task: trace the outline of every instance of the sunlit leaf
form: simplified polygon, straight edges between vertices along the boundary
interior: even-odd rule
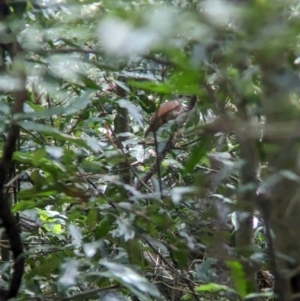
[[[195,290],[197,292],[208,292],[215,291],[213,292],[226,291],[233,291],[232,289],[225,285],[222,285],[214,283],[210,283],[208,284],[204,284],[196,287]]]
[[[237,293],[241,296],[239,297],[244,298],[247,294],[247,284],[244,272],[243,267],[238,261],[227,261],[226,263],[227,265],[230,269],[233,282],[235,286]]]

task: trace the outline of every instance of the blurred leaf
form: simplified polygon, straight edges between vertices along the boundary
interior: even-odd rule
[[[176,205],[180,204],[181,201],[184,194],[191,193],[195,190],[191,187],[175,187],[177,188],[173,188],[171,192],[171,195],[173,203]]]
[[[77,278],[80,274],[79,269],[78,271],[79,263],[78,261],[73,259],[70,259],[66,261],[66,262],[62,264],[61,269],[61,274],[58,281],[58,285],[62,287],[63,288],[68,288],[68,287],[76,285],[77,281]]]
[[[13,212],[25,211],[26,210],[35,208],[35,203],[36,202],[27,200],[25,201],[20,201],[13,206]]]
[[[245,297],[247,294],[247,285],[245,276],[242,265],[239,262],[235,261],[227,261],[226,263],[230,270],[233,282],[235,286],[237,292],[241,298],[245,298]]]
[[[113,237],[122,237],[126,241],[134,238],[135,234],[135,232],[130,220],[128,219],[117,219],[115,222],[117,226],[112,232]]]
[[[142,249],[140,244],[138,240],[136,239],[131,239],[127,241],[125,245],[128,254],[129,260],[129,262],[132,264],[140,265],[141,264],[143,260],[142,255]]]
[[[93,257],[96,253],[99,247],[99,243],[97,242],[94,242],[90,243],[84,243],[83,245],[83,249],[87,257]]]
[[[196,279],[204,282],[208,282],[212,281],[211,276],[210,274],[212,273],[211,268],[211,260],[207,259],[205,259],[201,264],[197,265],[196,274]]]
[[[77,74],[79,79],[80,80],[85,84],[86,88],[91,89],[99,90],[100,89],[99,85],[92,80],[84,74],[83,73],[79,73]]]
[[[222,285],[214,283],[210,283],[208,284],[204,284],[196,287],[195,290],[197,292],[210,292],[212,291],[217,292],[222,291],[226,291],[230,292],[233,291],[232,289],[225,285]]]
[[[10,5],[13,9],[13,11],[16,17],[21,18],[24,13],[25,13],[27,5],[27,1],[25,0],[21,1],[15,1],[10,3]]]
[[[199,162],[204,155],[206,154],[206,150],[203,144],[198,143],[195,147],[194,146],[189,157],[186,161],[184,165],[184,170],[185,174],[192,172],[192,171]]]
[[[110,273],[112,277],[119,281],[128,288],[136,295],[143,300],[148,300],[149,298],[142,294],[148,294],[156,298],[160,298],[160,294],[156,287],[147,280],[128,267],[118,264],[112,262],[102,261],[101,260],[101,264],[107,268]]]
[[[110,230],[112,230],[112,225],[114,221],[114,218],[113,218],[108,215],[108,216],[103,217],[99,223],[98,224],[95,230],[95,237],[98,239],[103,238],[107,235]]]
[[[124,296],[119,293],[111,292],[107,292],[109,293],[103,293],[101,296],[101,301],[127,301],[127,300]]]
[[[139,103],[144,111],[148,114],[150,114],[154,112],[156,108],[156,106],[154,102],[148,99],[148,97],[140,97],[139,99]]]
[[[252,300],[254,298],[264,298],[271,299],[275,298],[276,294],[275,296],[274,292],[271,291],[269,292],[254,293],[248,294],[245,298],[245,300]]]
[[[84,140],[89,148],[93,151],[97,153],[101,151],[101,148],[97,139],[92,137],[88,137],[84,138]]]
[[[177,242],[174,249],[171,252],[172,255],[177,262],[178,266],[178,268],[182,269],[186,269],[188,265],[188,263],[189,253],[186,247],[183,243]]]
[[[98,222],[98,212],[95,210],[90,210],[87,217],[87,221],[86,222],[88,227],[90,228],[94,228],[96,224],[98,224],[99,220]]]
[[[28,278],[34,277],[36,275],[48,275],[52,273],[54,271],[58,269],[61,263],[61,261],[59,257],[58,256],[54,256],[48,255],[43,262],[41,262],[39,266],[35,266],[29,274],[28,272]]]
[[[300,78],[293,72],[292,72],[287,69],[283,69],[276,73],[271,77],[271,79],[274,83],[276,85],[282,89],[284,89],[290,91],[294,90],[295,89],[299,89],[300,83]]]
[[[80,247],[82,243],[82,236],[78,227],[77,228],[74,224],[70,224],[68,228],[71,236],[72,236],[72,244],[76,247]]]
[[[130,93],[130,90],[128,86],[123,82],[118,80],[114,80],[114,83],[118,86],[120,87],[125,91],[129,93]]]
[[[166,94],[171,94],[173,93],[175,89],[174,86],[170,85],[166,83],[162,83],[144,82],[139,82],[131,80],[130,79],[129,84],[136,88],[144,89],[145,90],[159,93]]]
[[[64,150],[62,148],[58,147],[49,146],[45,146],[45,149],[48,155],[49,155],[55,160],[60,160],[64,153]]]
[[[138,107],[135,106],[135,105],[128,101],[124,99],[120,99],[118,102],[119,106],[123,108],[126,108],[136,122],[142,127],[143,127],[143,118]]]

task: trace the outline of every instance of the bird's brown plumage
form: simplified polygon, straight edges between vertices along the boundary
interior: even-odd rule
[[[164,103],[160,105],[158,109],[153,113],[149,126],[145,132],[145,138],[147,137],[150,132],[154,132],[158,130],[161,126],[168,122],[168,121],[176,119],[185,109],[185,108],[181,101],[177,100],[173,100]]]

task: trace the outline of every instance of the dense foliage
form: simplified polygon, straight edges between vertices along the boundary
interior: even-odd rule
[[[239,300],[247,298],[274,299],[274,293],[282,300],[300,300],[299,252],[300,248],[299,189],[299,81],[298,72],[299,4],[295,1],[223,1],[219,0],[199,1],[104,0],[100,1],[32,1],[9,3],[10,15],[4,1],[0,1],[1,32],[0,45],[0,114],[2,161],[0,168],[0,185],[3,189],[0,199],[1,237],[0,288],[4,299],[5,291],[21,300],[195,300]],[[160,105],[169,99],[180,99],[188,109],[175,120],[168,122],[144,139],[144,134],[151,116]],[[14,278],[23,278],[20,288]],[[11,209],[5,205],[9,200]]]

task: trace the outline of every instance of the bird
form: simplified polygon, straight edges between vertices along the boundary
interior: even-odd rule
[[[179,100],[172,100],[164,103],[160,105],[158,109],[154,112],[151,118],[149,127],[146,130],[144,135],[145,139],[149,134],[151,132],[156,132],[160,127],[168,122],[168,121],[176,119],[179,115],[188,110],[188,108],[182,104],[183,103]]]

